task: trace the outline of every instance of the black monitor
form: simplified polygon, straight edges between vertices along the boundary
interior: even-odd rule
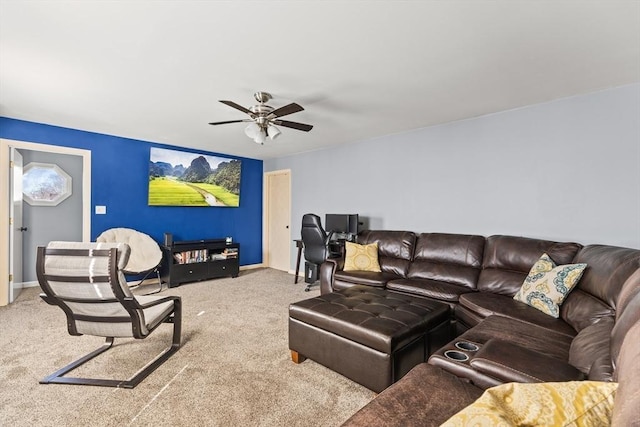
[[[349,216],[348,214],[349,220],[349,229],[348,233],[354,235],[354,236],[358,234],[359,230],[359,215],[357,214],[350,214]]]
[[[359,218],[358,214],[326,214],[325,219],[325,230],[329,232],[333,231],[334,233],[343,234],[350,234],[354,235],[358,234],[358,226]]]
[[[348,219],[348,215],[340,214],[326,214],[325,219],[325,227],[324,227],[327,232],[342,233],[347,233],[349,226]]]

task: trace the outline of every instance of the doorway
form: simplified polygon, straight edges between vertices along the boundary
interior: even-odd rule
[[[264,173],[264,210],[265,214],[263,259],[266,266],[287,272],[291,271],[291,249],[292,245],[290,225],[291,209],[291,173],[289,169]]]
[[[73,156],[81,166],[80,178],[76,188],[81,208],[80,218],[73,227],[77,227],[73,238],[77,240],[79,235],[83,241],[90,241],[91,224],[91,151],[78,149],[12,140],[0,139],[0,172],[4,178],[10,177],[12,152],[30,153],[30,155],[42,158],[51,155],[62,155]],[[21,255],[14,252],[15,238],[18,231],[13,229],[20,220],[13,220],[13,209],[9,209],[14,199],[14,188],[8,185],[11,179],[2,179],[8,184],[0,186],[0,200],[3,200],[0,217],[0,307],[12,302],[13,290],[19,289],[26,284],[38,284],[31,279],[26,282],[14,280],[19,278],[20,274],[14,275],[14,270],[24,270],[21,265],[15,265],[11,262]],[[30,261],[30,265],[35,264],[35,259]],[[24,258],[22,264],[26,267]],[[42,220],[37,220],[39,224]]]

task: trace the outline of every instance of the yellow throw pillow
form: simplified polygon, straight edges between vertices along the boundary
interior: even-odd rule
[[[345,241],[345,249],[346,253],[343,271],[362,271],[381,272],[381,270],[378,259],[378,247],[377,243],[362,245]]]
[[[614,382],[582,381],[571,382],[527,383],[508,383],[487,389],[481,397],[446,421],[441,427],[480,426],[598,426],[610,425],[613,412],[614,399],[618,384]]]
[[[569,293],[576,285],[582,276],[587,264],[582,263],[557,266],[545,252],[538,261],[534,264],[519,291],[514,295],[514,299],[525,303],[553,317],[558,318],[560,313],[560,306]]]

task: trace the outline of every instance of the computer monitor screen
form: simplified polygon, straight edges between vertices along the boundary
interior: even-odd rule
[[[348,232],[349,234],[356,235],[359,233],[359,215],[357,214],[352,214],[348,215],[348,225],[349,223]]]
[[[347,234],[351,234],[355,235],[358,234],[359,218],[359,214],[326,214],[325,221],[325,230],[328,232],[333,231],[334,233]]]
[[[327,232],[342,233],[349,233],[349,216],[344,214],[326,214],[325,219],[325,227],[324,227]]]

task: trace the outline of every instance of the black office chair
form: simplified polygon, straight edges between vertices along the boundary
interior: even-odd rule
[[[321,220],[319,216],[314,214],[304,214],[302,220],[302,227],[301,232],[304,249],[305,265],[305,281],[307,284],[305,291],[309,291],[311,286],[317,281],[319,265],[323,263],[327,258],[332,257],[340,256],[340,253],[335,253],[330,250],[330,242],[333,232],[327,234],[321,224]]]

